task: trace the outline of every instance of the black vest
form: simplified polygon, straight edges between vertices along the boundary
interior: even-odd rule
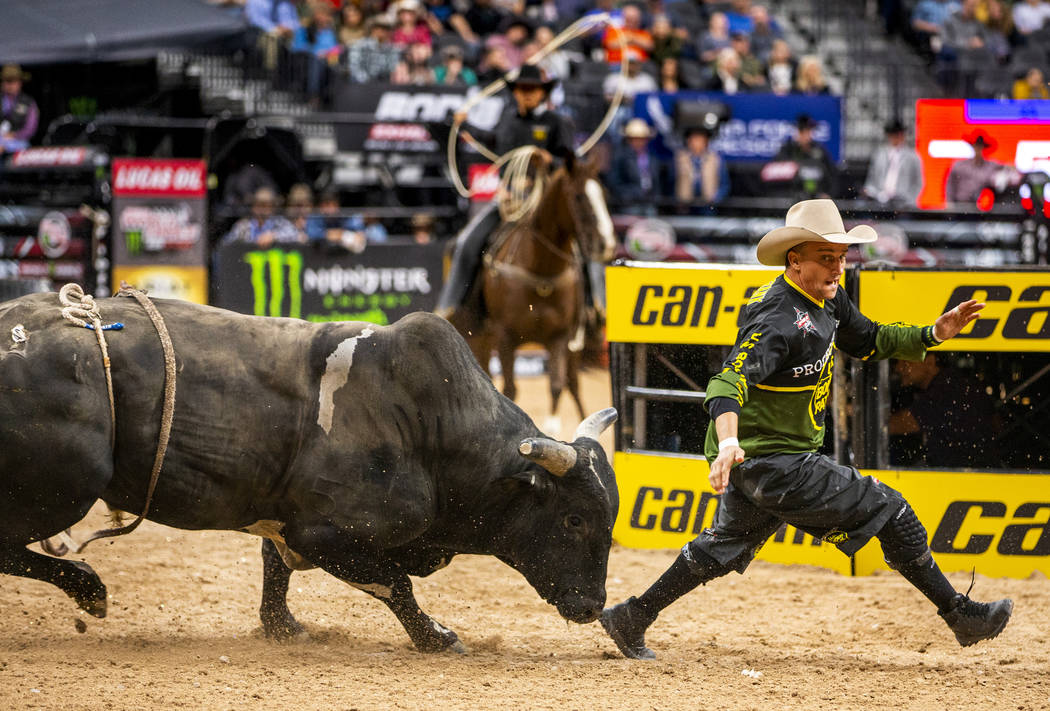
[[[15,98],[9,109],[5,110],[1,107],[3,102],[0,102],[0,122],[7,122],[10,126],[9,130],[14,133],[22,129],[27,122],[33,101],[30,97],[23,93],[19,93]]]

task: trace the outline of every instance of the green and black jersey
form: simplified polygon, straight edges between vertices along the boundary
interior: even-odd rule
[[[708,384],[705,404],[712,416],[705,444],[705,455],[712,461],[718,454],[714,417],[722,412],[739,409],[738,439],[747,457],[816,451],[823,442],[825,413],[828,405],[835,348],[855,357],[866,359],[898,358],[922,361],[927,348],[936,344],[931,326],[920,327],[903,324],[878,324],[862,315],[841,287],[831,300],[815,300],[783,274],[758,289],[742,310],[743,321],[735,345],[721,370]],[[732,399],[713,403],[718,398]]]

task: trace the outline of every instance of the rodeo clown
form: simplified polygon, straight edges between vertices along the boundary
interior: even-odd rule
[[[785,522],[837,546],[846,555],[854,555],[874,536],[880,540],[887,563],[924,594],[936,607],[962,647],[997,636],[1007,624],[1013,608],[1011,599],[982,604],[956,592],[933,560],[924,527],[901,494],[882,483],[816,452],[824,437],[824,418],[830,391],[834,347],[859,359],[924,359],[927,349],[957,335],[985,305],[969,300],[941,315],[932,326],[884,325],[865,318],[839,287],[849,244],[872,242],[878,237],[872,228],[861,224],[847,232],[832,200],[818,199],[797,203],[787,212],[786,225],[764,235],[756,252],[761,264],[784,267],[784,273],[758,290],[745,306],[737,340],[721,372],[709,381],[705,403],[711,419],[704,450],[710,465],[710,483],[722,499],[712,526],[684,547],[670,568],[642,595],[603,611],[601,624],[628,658],[651,659],[656,655],[644,644],[644,632],[664,608],[696,587],[732,571],[743,573],[763,543]]]

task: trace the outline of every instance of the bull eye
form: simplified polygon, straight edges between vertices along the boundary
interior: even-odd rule
[[[583,525],[583,519],[579,515],[573,514],[566,517],[566,524],[568,527],[575,528],[579,527]]]

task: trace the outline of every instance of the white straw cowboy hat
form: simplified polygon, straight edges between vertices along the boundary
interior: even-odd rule
[[[784,267],[785,255],[793,247],[805,242],[813,241],[840,244],[853,244],[873,242],[879,237],[874,229],[867,225],[859,225],[846,232],[840,213],[831,199],[813,199],[799,202],[789,208],[785,221],[785,226],[774,229],[763,236],[757,247],[757,258],[762,265]]]

